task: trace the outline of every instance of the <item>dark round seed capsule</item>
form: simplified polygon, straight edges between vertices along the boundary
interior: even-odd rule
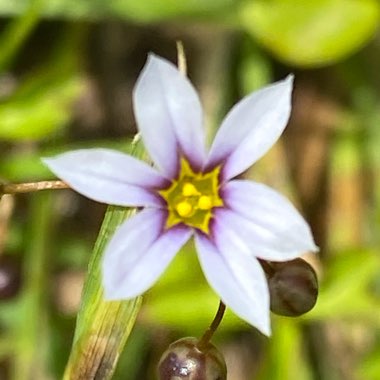
[[[7,255],[0,255],[0,300],[7,300],[12,298],[16,296],[19,292],[21,285],[21,266],[19,261],[16,257]]]
[[[270,296],[270,303],[271,311],[279,315],[295,317],[303,314],[311,310],[314,306],[316,302],[318,294],[318,282],[316,274],[313,268],[303,259],[297,258],[297,259],[285,262],[277,263],[270,263],[272,269],[271,273],[267,273]]]
[[[159,380],[226,380],[227,372],[225,361],[221,353],[217,350],[215,346],[209,343],[204,347],[198,347],[199,340],[195,338],[190,337],[183,338],[171,344],[162,356],[158,365],[158,374]]]

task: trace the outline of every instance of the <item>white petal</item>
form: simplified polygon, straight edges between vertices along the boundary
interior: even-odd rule
[[[217,247],[203,235],[199,234],[195,240],[200,262],[208,282],[219,295],[224,303],[229,307],[240,317],[257,328],[265,335],[270,335],[270,321],[269,294],[266,277],[260,265],[256,259],[241,253],[236,246],[232,242],[224,247],[220,246]]]
[[[163,231],[166,215],[165,211],[154,209],[146,209],[128,220],[116,231],[105,251],[102,265],[103,283],[106,299],[110,300],[129,299],[140,295],[153,285],[169,264],[179,250],[191,236],[192,231],[184,226],[176,226],[166,231]]]
[[[162,202],[158,196],[151,190],[154,188],[161,188],[169,182],[152,168],[143,162],[123,153],[106,149],[84,149],[69,152],[50,158],[43,159],[43,161],[55,175],[67,183],[75,190],[85,196],[94,200],[105,203],[123,206],[161,206]]]
[[[293,259],[308,251],[318,251],[307,223],[299,213],[285,197],[267,186],[250,181],[240,180],[235,180],[226,184],[221,192],[227,209],[220,209],[216,211],[216,216],[220,225],[225,229],[227,234],[234,234],[235,238],[247,245],[254,256],[273,261],[285,261]]]
[[[207,166],[209,167],[224,163],[223,172],[223,178],[227,180],[236,176],[248,168],[268,151],[277,140],[282,133],[289,119],[291,108],[291,96],[293,80],[293,76],[288,76],[285,80],[275,83],[249,95],[233,107],[224,120],[216,136],[211,148]]]
[[[205,158],[204,135],[202,124],[202,108],[197,94],[193,87],[186,77],[180,73],[174,65],[167,61],[150,53],[147,63],[142,72],[136,85],[133,96],[135,116],[145,145],[151,157],[164,174],[170,178],[174,178],[178,171],[178,155],[182,152],[197,170],[203,166]]]

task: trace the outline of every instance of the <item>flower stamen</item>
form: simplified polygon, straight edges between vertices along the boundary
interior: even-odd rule
[[[196,187],[191,183],[190,182],[186,182],[183,186],[182,191],[182,195],[186,197],[192,196],[196,196],[200,194]]]
[[[186,218],[191,216],[193,213],[193,207],[190,203],[185,200],[178,203],[175,208],[180,217]]]
[[[200,210],[209,210],[213,207],[213,203],[211,197],[206,195],[201,195],[198,200],[198,204],[197,205]]]
[[[189,226],[197,228],[207,234],[209,233],[209,223],[213,216],[213,208],[223,206],[223,202],[219,195],[219,176],[220,168],[218,167],[206,173],[198,172],[194,172],[187,160],[182,157],[178,178],[172,181],[171,185],[165,189],[159,190],[159,194],[163,197],[166,202],[168,211],[168,216],[166,222],[166,228],[169,228],[179,223],[184,223]]]

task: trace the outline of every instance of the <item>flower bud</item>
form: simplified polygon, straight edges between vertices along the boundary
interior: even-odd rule
[[[270,307],[272,312],[279,315],[295,317],[303,314],[311,310],[314,306],[316,302],[318,294],[318,282],[316,274],[313,268],[303,259],[297,258],[297,259],[285,262],[274,262],[270,263],[272,271],[267,275],[270,294]]]
[[[199,340],[195,338],[190,337],[183,338],[171,344],[162,356],[158,365],[158,374],[159,380],[225,380],[227,372],[225,361],[221,353],[217,350],[215,346],[210,343],[203,347],[198,347]]]
[[[19,261],[16,257],[12,256],[4,255],[0,255],[0,300],[6,300],[12,298],[17,295],[20,289],[21,285],[21,266]]]

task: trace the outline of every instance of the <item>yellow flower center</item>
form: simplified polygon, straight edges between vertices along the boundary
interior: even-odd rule
[[[219,195],[219,176],[220,168],[218,167],[207,173],[195,173],[185,159],[181,159],[181,164],[180,173],[178,179],[172,181],[171,185],[166,189],[160,190],[159,193],[166,201],[169,212],[165,227],[169,228],[179,223],[184,223],[189,226],[197,228],[208,234],[209,232],[209,225],[214,207],[219,207],[223,206],[223,202]]]

